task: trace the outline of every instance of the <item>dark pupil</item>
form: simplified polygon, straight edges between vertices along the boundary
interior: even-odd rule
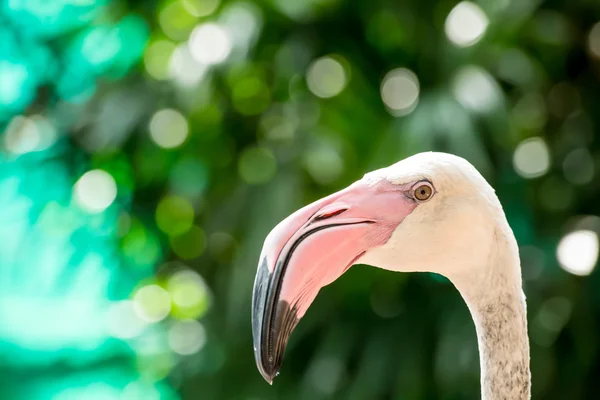
[[[425,186],[421,186],[423,187],[418,188],[416,193],[419,199],[422,200],[426,199],[429,195],[429,188]]]

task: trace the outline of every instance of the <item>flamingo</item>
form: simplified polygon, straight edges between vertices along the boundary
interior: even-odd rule
[[[522,287],[521,270],[517,243],[494,190],[476,169],[465,159],[446,153],[428,152],[414,155],[388,167],[371,172],[348,187],[302,208],[279,223],[267,236],[260,257],[254,287],[252,303],[252,324],[255,358],[259,371],[268,383],[272,383],[280,368],[288,339],[321,288],[333,282],[354,264],[361,263],[397,272],[434,272],[447,277],[461,294],[473,318],[477,336],[481,373],[481,396],[483,400],[521,400],[530,398],[529,342],[527,333],[526,302]]]

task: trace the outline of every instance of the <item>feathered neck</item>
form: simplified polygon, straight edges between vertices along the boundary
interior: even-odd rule
[[[475,324],[478,340],[480,359],[482,400],[530,400],[530,357],[527,330],[526,305],[525,298],[522,288],[521,271],[517,245],[512,232],[504,219],[495,230],[494,247],[491,252],[488,265],[482,267],[475,275],[456,277],[452,280],[468,306]]]

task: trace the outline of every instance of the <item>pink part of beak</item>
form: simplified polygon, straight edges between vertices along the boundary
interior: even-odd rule
[[[287,339],[300,318],[304,315],[322,287],[334,281],[340,276],[369,249],[386,243],[398,225],[416,207],[416,203],[405,195],[404,191],[384,180],[374,183],[360,181],[341,191],[313,203],[295,212],[275,227],[265,240],[255,283],[253,302],[253,329],[256,361],[259,369],[267,381],[271,382],[281,363]]]

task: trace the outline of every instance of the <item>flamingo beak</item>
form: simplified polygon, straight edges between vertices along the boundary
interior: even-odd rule
[[[345,189],[313,203],[297,211],[278,224],[266,238],[260,258],[254,286],[252,305],[252,324],[255,358],[259,372],[270,385],[280,368],[287,343],[291,333],[317,295],[320,289],[338,278],[370,249],[386,243],[398,225],[416,207],[416,203],[395,186],[384,180],[376,181],[359,181]]]

